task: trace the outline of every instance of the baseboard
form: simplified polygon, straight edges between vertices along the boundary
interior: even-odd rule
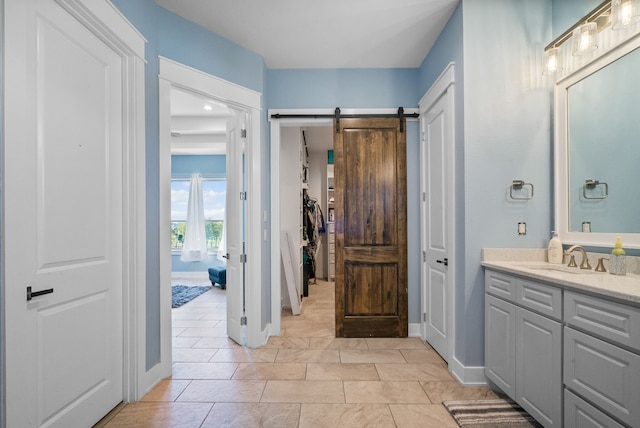
[[[449,372],[463,385],[468,386],[473,386],[486,385],[486,381],[484,371],[484,366],[473,366],[469,367],[465,366],[453,356],[448,363]]]
[[[411,337],[421,337],[421,324],[419,323],[409,323],[408,326],[408,336]]]

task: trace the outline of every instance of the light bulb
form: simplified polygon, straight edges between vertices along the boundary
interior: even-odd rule
[[[640,0],[612,0],[611,11],[612,29],[620,29],[640,21]]]

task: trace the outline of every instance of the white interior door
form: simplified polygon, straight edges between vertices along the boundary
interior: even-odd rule
[[[244,122],[244,114],[238,113],[227,125],[227,141],[226,164],[227,177],[226,218],[225,230],[226,230],[227,259],[226,263],[227,329],[228,336],[239,344],[245,344],[245,331],[243,319],[244,315],[244,264],[240,259],[244,255],[243,246],[243,240],[244,197],[240,197],[244,189],[244,145],[246,129]]]
[[[422,187],[424,192],[423,209],[423,249],[424,253],[422,278],[423,284],[425,338],[447,362],[449,357],[448,336],[451,330],[449,312],[451,300],[451,289],[448,272],[451,261],[448,249],[448,231],[451,226],[447,198],[451,197],[447,171],[449,151],[453,143],[451,133],[448,99],[445,94],[434,102],[421,117],[421,123],[423,139],[422,156],[423,180]]]
[[[53,427],[91,426],[123,399],[122,217],[122,59],[71,15],[52,0],[5,0],[5,65],[6,91],[4,165],[4,251],[6,386],[6,424],[10,427],[42,426]],[[34,293],[50,289],[50,294],[28,297],[28,286]]]

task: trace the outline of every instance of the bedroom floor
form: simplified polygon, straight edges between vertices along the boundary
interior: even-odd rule
[[[301,315],[282,314],[282,336],[270,338],[266,346],[258,349],[242,348],[226,337],[225,291],[216,287],[180,308],[172,309],[173,322],[173,377],[163,381],[138,403],[122,404],[100,422],[97,427],[324,427],[458,427],[441,403],[445,400],[495,398],[494,394],[485,387],[462,387],[447,372],[446,364],[430,346],[418,338],[388,339],[369,338],[349,339],[334,338],[334,283],[319,281],[309,285],[309,297],[304,299]]]

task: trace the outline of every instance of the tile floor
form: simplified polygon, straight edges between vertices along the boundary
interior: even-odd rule
[[[485,387],[462,387],[447,372],[446,364],[433,349],[418,338],[389,339],[371,338],[344,339],[334,337],[334,302],[333,283],[319,281],[309,287],[309,297],[304,299],[301,315],[282,314],[282,336],[270,338],[265,347],[257,349],[242,348],[226,337],[225,291],[215,288],[183,306],[173,310],[173,377],[163,381],[138,403],[122,404],[100,422],[98,427],[278,427],[458,427],[441,404],[442,400],[494,398],[494,394]]]

